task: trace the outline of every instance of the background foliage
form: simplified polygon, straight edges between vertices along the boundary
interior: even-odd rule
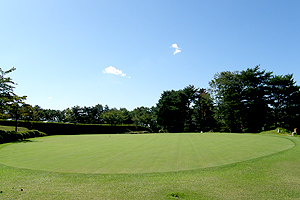
[[[17,128],[18,120],[52,122],[58,122],[78,124],[111,124],[115,125],[128,124],[133,124],[150,128],[154,132],[189,132],[212,131],[247,132],[259,132],[263,130],[269,130],[278,127],[282,127],[291,131],[299,125],[300,103],[300,96],[299,87],[293,79],[293,74],[281,75],[274,75],[273,72],[268,72],[260,69],[260,65],[255,67],[240,71],[225,71],[216,73],[213,79],[209,82],[210,88],[198,88],[191,84],[183,89],[163,91],[156,105],[150,108],[142,106],[129,111],[125,108],[111,108],[107,105],[98,104],[94,106],[87,107],[87,106],[82,107],[77,105],[63,110],[44,109],[37,105],[34,106],[23,103],[26,97],[20,97],[13,93],[13,89],[16,84],[6,75],[16,69],[14,68],[4,72],[0,67],[1,72],[0,89],[0,109],[2,119],[15,120],[16,130]]]

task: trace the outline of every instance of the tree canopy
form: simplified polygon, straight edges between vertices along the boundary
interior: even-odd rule
[[[217,73],[214,78],[210,83],[210,89],[213,94],[216,108],[217,108],[215,114],[224,130],[227,130],[233,132],[258,132],[262,130],[262,127],[271,127],[282,126],[290,129],[296,123],[291,123],[290,119],[297,114],[291,112],[291,110],[299,110],[299,98],[299,86],[296,86],[292,75],[279,76],[261,69],[258,65],[254,68],[249,68],[240,72],[229,72],[229,71]]]
[[[2,118],[6,115],[10,116],[15,118],[16,122],[16,132],[17,130],[17,121],[19,117],[19,115],[20,107],[24,104],[24,100],[26,100],[26,96],[19,96],[15,94],[13,90],[15,85],[17,85],[10,77],[6,77],[6,75],[16,70],[14,67],[6,71],[3,71],[0,67],[0,111]]]

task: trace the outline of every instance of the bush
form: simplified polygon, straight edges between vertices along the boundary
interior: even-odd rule
[[[40,131],[35,130],[31,130],[22,132],[8,131],[0,130],[0,144],[10,142],[18,141],[30,138],[46,136],[46,134]]]
[[[168,130],[166,129],[161,129],[160,128],[159,133],[168,133]]]
[[[128,131],[130,132],[126,132],[126,134],[147,134],[150,132],[148,131]]]

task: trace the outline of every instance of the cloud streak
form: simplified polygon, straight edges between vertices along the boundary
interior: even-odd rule
[[[176,43],[174,43],[174,45],[173,43],[171,47],[175,49],[174,53],[172,54],[176,55],[176,54],[181,52],[181,49],[180,51],[181,48],[180,49]]]

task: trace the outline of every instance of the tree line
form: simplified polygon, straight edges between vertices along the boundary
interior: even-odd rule
[[[4,76],[16,69],[14,68],[4,72],[0,67],[2,76],[0,86],[1,91],[0,100],[1,118],[18,120],[73,123],[94,124],[133,124],[150,127],[154,132],[185,132],[208,131],[249,132],[258,132],[278,127],[283,127],[289,129],[295,128],[299,125],[300,103],[300,87],[296,85],[292,74],[282,75],[274,75],[273,72],[268,72],[260,69],[260,66],[241,71],[225,71],[215,74],[213,79],[209,83],[209,89],[197,88],[193,84],[179,90],[171,90],[163,91],[157,104],[151,107],[138,107],[129,112],[126,108],[111,108],[107,105],[96,104],[95,106],[85,107],[76,106],[62,110],[44,109],[37,105],[34,106],[24,103],[26,96],[20,97],[13,93],[13,89],[15,84],[9,77]]]
[[[264,70],[260,70],[260,66],[256,66],[256,67],[241,71],[234,72],[226,71],[215,74],[214,78],[210,83],[210,91],[215,103],[215,110],[214,114],[221,128],[222,129],[233,132],[258,132],[264,129],[267,129],[279,127],[290,129],[296,128],[299,124],[300,104],[300,99],[299,86],[297,86],[292,74],[282,75],[274,75],[273,72],[267,72]]]

